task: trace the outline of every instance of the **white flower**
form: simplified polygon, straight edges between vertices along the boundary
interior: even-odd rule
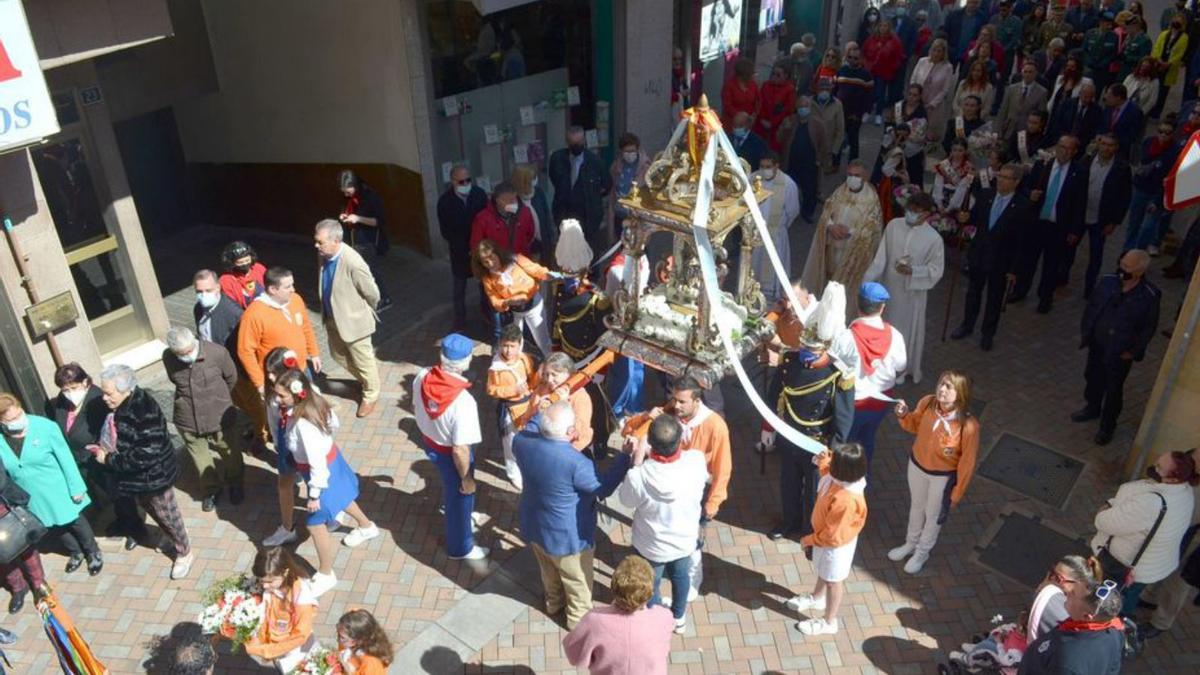
[[[991,619],[992,625],[997,625],[1003,622],[1003,616],[1000,614],[995,614]]]

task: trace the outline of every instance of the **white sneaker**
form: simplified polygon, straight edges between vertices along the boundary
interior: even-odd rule
[[[486,558],[491,551],[487,548],[476,545],[466,554],[462,556],[448,556],[453,560],[480,560]]]
[[[904,571],[910,574],[916,574],[920,572],[930,556],[927,552],[920,551],[916,551],[904,566]]]
[[[342,540],[343,545],[352,548],[356,547],[367,541],[378,537],[380,533],[376,524],[372,523],[368,528],[356,527],[348,534]]]
[[[687,602],[690,603],[694,602],[698,597],[698,592],[694,587],[690,587],[688,595]],[[673,599],[669,596],[661,596],[661,602],[664,607],[670,608]]]
[[[310,589],[314,596],[319,596],[333,589],[337,583],[336,575],[332,573],[328,574],[317,572],[311,577],[310,584]]]
[[[471,516],[472,530],[473,533],[489,521],[489,515],[478,512],[472,512]]]
[[[812,636],[819,635],[832,635],[838,633],[838,623],[837,619],[828,622],[822,617],[817,617],[798,622],[796,626],[801,633]]]
[[[915,548],[915,545],[906,543],[898,547],[888,550],[887,557],[894,562],[898,562],[904,559],[914,552]]]
[[[350,528],[353,528],[357,526],[357,522],[350,516],[343,511],[339,511],[335,516],[335,520],[339,526]]]
[[[687,629],[687,620],[686,615],[684,617],[674,620],[674,626],[673,633],[682,635],[685,634]]]
[[[279,546],[295,542],[299,539],[294,529],[288,530],[281,525],[271,534],[262,541],[263,546]]]
[[[192,552],[185,556],[176,558],[171,569],[170,578],[174,580],[186,577],[195,561],[195,554]]]
[[[823,611],[826,607],[826,599],[824,595],[818,598],[809,593],[796,596],[786,602],[786,606],[798,612],[804,612],[810,610],[814,610]]]

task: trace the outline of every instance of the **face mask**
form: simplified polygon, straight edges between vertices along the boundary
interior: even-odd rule
[[[924,217],[924,214],[917,212],[905,212],[905,221],[910,226],[915,226],[921,223]]]
[[[1146,473],[1147,477],[1156,482],[1161,483],[1163,479],[1156,466],[1152,465],[1146,468]]]
[[[1128,281],[1133,279],[1133,274],[1126,271],[1122,269],[1118,268],[1115,272],[1122,281]]]
[[[236,265],[232,268],[237,272],[243,274],[250,272],[252,267],[253,263],[245,265]]]
[[[19,418],[11,422],[7,422],[2,424],[3,429],[5,433],[12,435],[18,434],[24,432],[28,426],[28,419],[26,415],[22,414]]]
[[[800,119],[807,119],[811,113],[811,109],[807,107],[801,107],[797,109],[797,113]]]
[[[631,152],[624,152],[623,155],[624,161],[629,164],[632,164],[638,161],[639,154],[636,150]]]
[[[906,7],[898,7],[894,10],[897,16],[906,16],[908,11]]]
[[[198,356],[199,350],[199,345],[197,344],[188,354],[180,355],[176,355],[179,360],[186,364],[191,364],[195,362]]]
[[[472,184],[469,183],[464,185],[456,185],[454,189],[456,193],[460,195],[465,196],[469,195],[472,190]]]
[[[776,177],[777,169],[763,169],[758,172],[764,181],[770,181]]]
[[[577,156],[583,153],[584,149],[584,145],[580,144],[570,144],[568,147],[570,154],[574,156]]]
[[[863,188],[864,179],[859,176],[851,175],[846,178],[846,184],[849,189],[854,192],[857,192]]]
[[[214,307],[218,304],[220,296],[218,292],[196,292],[196,301],[205,309],[210,309]]]
[[[506,205],[503,208],[504,211],[509,214],[516,214],[519,208],[518,204],[514,202]]]
[[[76,389],[72,390],[65,390],[60,393],[75,407],[79,407],[88,393],[86,389]]]
[[[818,101],[822,103],[827,103],[830,99],[832,95],[828,92],[819,92],[816,97]]]
[[[741,140],[747,137],[749,130],[745,128],[738,127],[733,130],[733,134],[736,139]]]

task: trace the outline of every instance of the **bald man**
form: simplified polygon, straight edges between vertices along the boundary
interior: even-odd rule
[[[1072,414],[1070,419],[1080,423],[1100,418],[1100,428],[1093,441],[1102,446],[1110,442],[1123,404],[1123,385],[1133,362],[1143,360],[1148,343],[1157,330],[1161,292],[1144,277],[1150,262],[1148,253],[1140,249],[1131,249],[1121,257],[1117,273],[1102,276],[1092,294],[1081,323],[1081,349],[1087,347],[1088,355],[1085,370],[1085,407]]]

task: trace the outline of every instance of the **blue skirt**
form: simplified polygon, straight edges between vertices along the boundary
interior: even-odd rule
[[[609,390],[612,401],[613,414],[618,417],[645,412],[645,407],[643,395],[644,365],[639,361],[623,356],[616,359],[609,371]]]
[[[308,514],[306,524],[310,526],[315,525],[323,525],[334,521],[336,514],[344,510],[359,497],[358,477],[338,450],[329,466],[330,476],[328,485],[321,493],[318,499],[319,507],[317,511]],[[299,473],[306,481],[310,479],[310,472],[298,468],[293,461],[292,466],[297,468]]]

